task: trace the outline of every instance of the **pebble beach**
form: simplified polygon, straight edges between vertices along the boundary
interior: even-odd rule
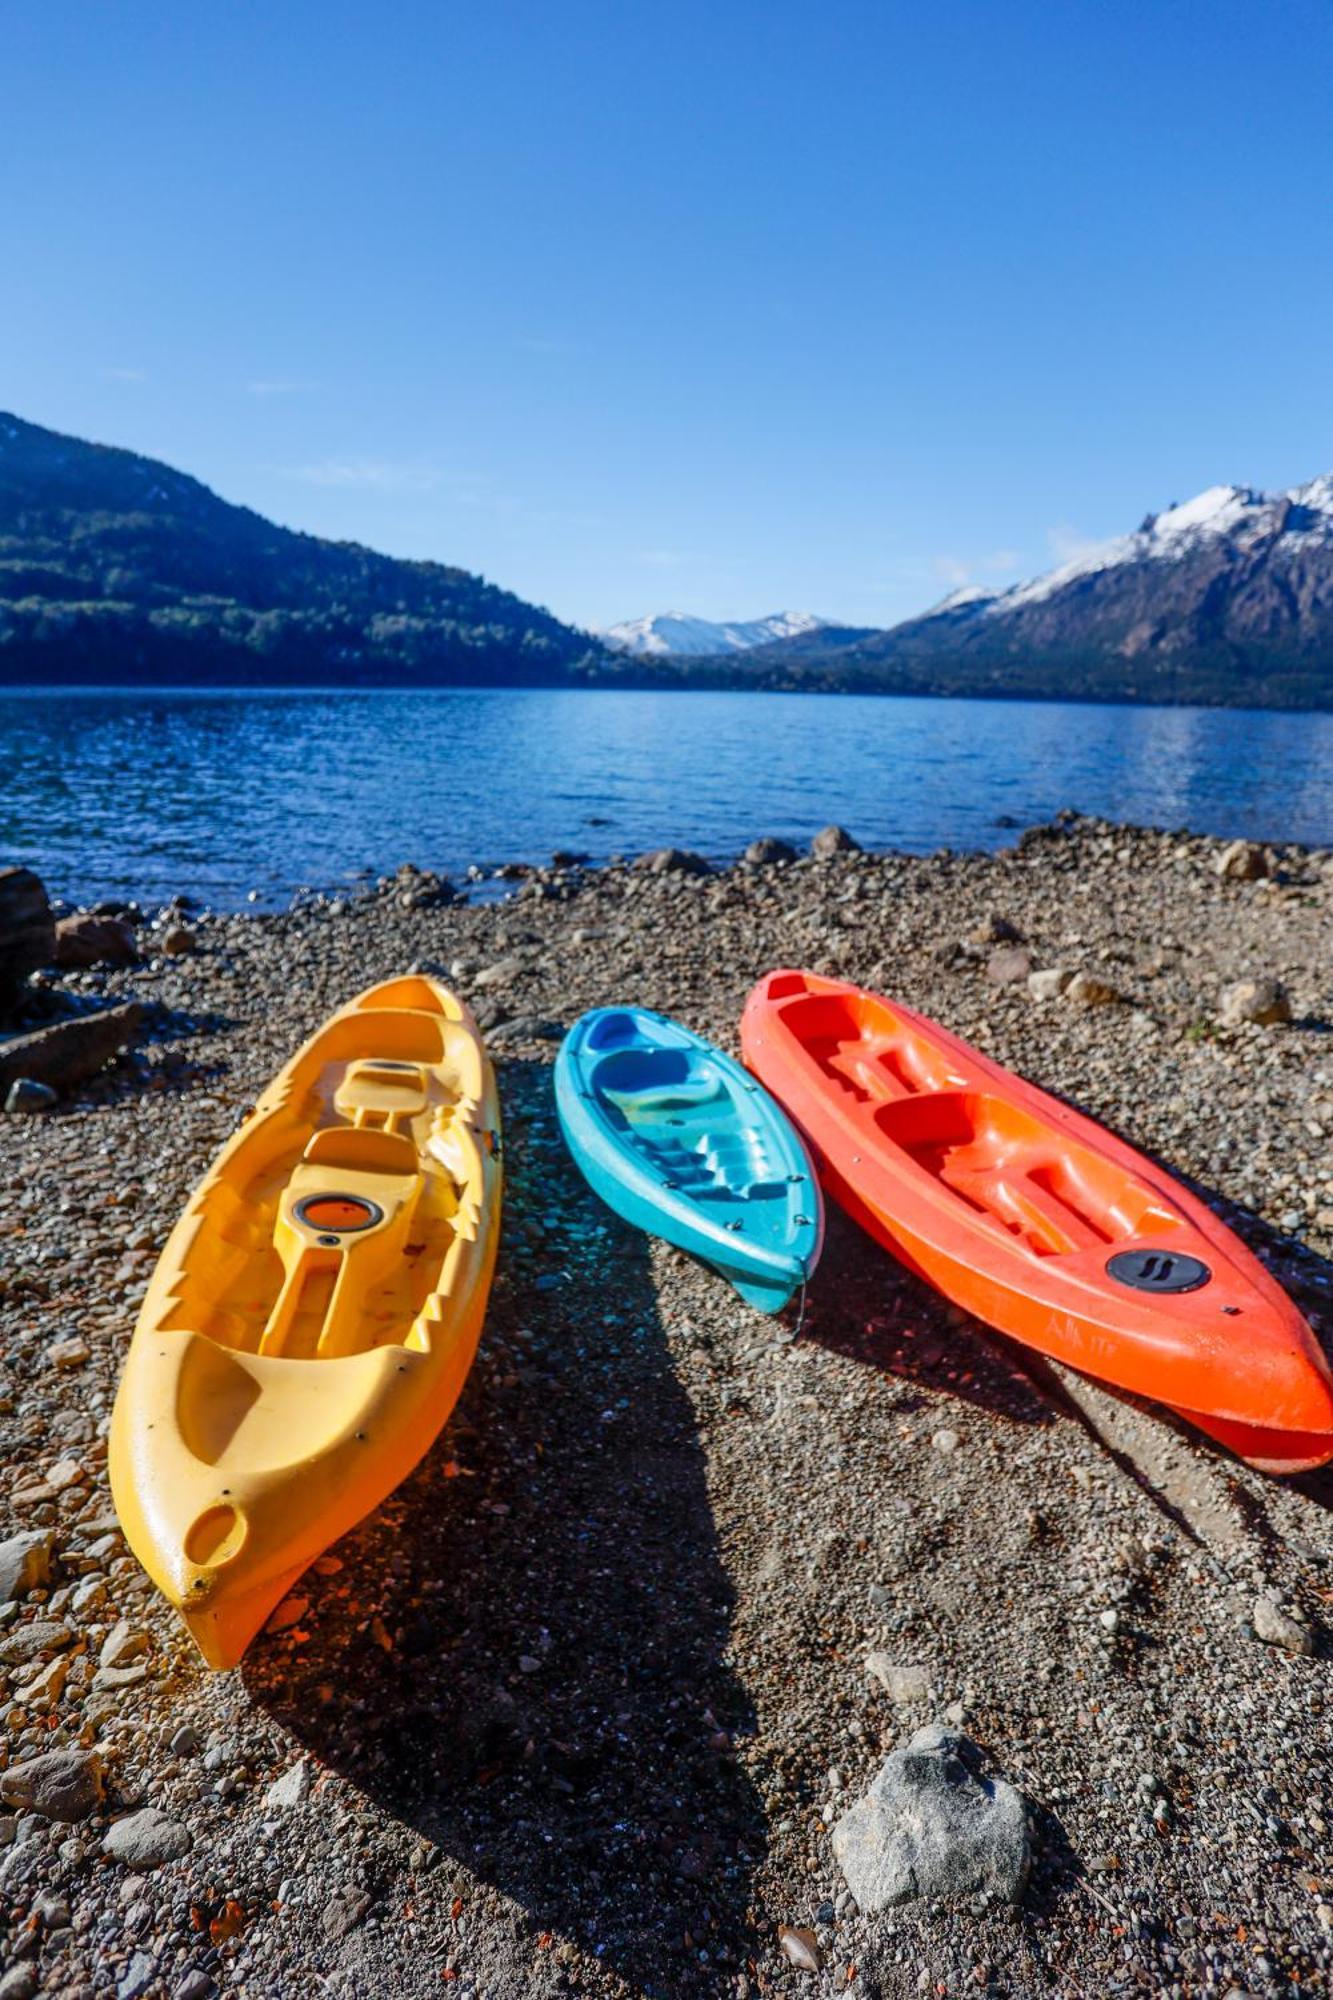
[[[587,1007],[630,999],[680,1017],[734,1052],[746,993],[774,965],[807,965],[897,996],[1101,1120],[1185,1179],[1243,1236],[1333,1346],[1333,853],[1143,830],[1067,814],[994,854],[871,855],[832,828],[802,855],[765,840],[725,870],[674,849],[592,870],[572,857],[450,885],[421,866],[275,914],[119,907],[85,921],[118,926],[120,959],[36,972],[7,1027],[16,1035],[127,1006],[125,1051],[83,1081],[9,1084],[0,1206],[0,1999],[210,2000],[691,1996],[1317,1996],[1333,1991],[1333,1471],[1267,1480],[1168,1416],[1040,1360],[947,1305],[835,1211],[801,1321],[749,1311],[717,1276],[621,1224],[580,1180],[555,1123],[550,1070],[562,1032]],[[472,1005],[496,1062],[505,1126],[505,1232],[480,1354],[454,1418],[389,1503],[315,1564],[234,1673],[210,1674],[122,1541],[105,1478],[105,1430],[137,1307],[161,1244],[210,1159],[301,1040],[362,987],[415,966],[447,979]],[[1023,1829],[963,1893],[913,1893],[863,1909],[835,1850],[835,1833],[897,1751],[928,1728],[961,1754],[986,1815],[1010,1800]]]

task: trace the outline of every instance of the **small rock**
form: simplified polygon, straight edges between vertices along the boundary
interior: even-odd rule
[[[1312,1656],[1316,1650],[1314,1634],[1303,1620],[1284,1611],[1272,1596],[1263,1595],[1255,1599],[1250,1620],[1256,1637],[1265,1643],[1299,1655]]]
[[[321,1922],[326,1935],[335,1940],[345,1936],[362,1922],[371,1905],[371,1897],[362,1890],[347,1890],[334,1895],[324,1907]]]
[[[484,989],[509,984],[522,975],[525,969],[524,963],[520,958],[510,957],[496,962],[477,972],[472,981],[475,988]]]
[[[41,1813],[45,1817],[72,1824],[88,1816],[101,1802],[104,1790],[102,1761],[96,1752],[75,1746],[44,1753],[13,1765],[0,1774],[0,1801]]]
[[[208,1973],[199,1968],[193,1968],[186,1973],[184,1977],[174,1990],[173,2000],[207,2000],[216,1990],[214,1982]]]
[[[841,854],[862,852],[860,844],[845,828],[831,823],[815,834],[810,843],[810,852],[815,859],[829,859]]]
[[[1019,1792],[1004,1779],[981,1776],[982,1753],[968,1739],[935,1723],[922,1729],[887,1759],[865,1796],[834,1824],[832,1848],[859,1908],[866,1916],[915,1899],[972,1897],[984,1891],[1010,1904],[1020,1901],[1029,1872],[1031,1848],[1027,1809]]]
[[[934,1448],[942,1454],[948,1455],[957,1451],[961,1441],[957,1431],[950,1428],[944,1428],[933,1433],[931,1441]]]
[[[1227,988],[1222,997],[1219,1017],[1223,1026],[1236,1026],[1248,1023],[1267,1025],[1291,1021],[1292,1015],[1290,999],[1284,986],[1276,978],[1263,976],[1240,981]]]
[[[822,1969],[823,1961],[815,1935],[808,1928],[780,1925],[778,1929],[779,1944],[788,1961],[797,1969],[808,1972],[817,1972]]]
[[[712,867],[705,858],[694,852],[673,847],[667,847],[641,854],[632,864],[635,871],[654,875],[670,873],[698,876],[712,874]]]
[[[1029,975],[1027,983],[1029,993],[1034,1000],[1047,1001],[1059,997],[1072,982],[1074,974],[1064,967],[1051,967],[1034,971]]]
[[[264,1795],[265,1808],[283,1810],[299,1807],[309,1795],[311,1787],[311,1770],[307,1760],[301,1759],[270,1784]]]
[[[1094,974],[1081,971],[1076,973],[1063,988],[1063,997],[1071,1003],[1087,1007],[1101,1006],[1119,1002],[1123,997],[1116,987]]]
[[[196,1755],[200,1752],[202,1745],[198,1732],[192,1725],[186,1724],[174,1732],[169,1743],[169,1748],[173,1756],[179,1758]]]
[[[877,1651],[868,1655],[865,1663],[867,1671],[884,1687],[894,1702],[902,1705],[927,1701],[932,1693],[929,1671],[922,1663],[898,1663],[887,1652]]]
[[[1001,945],[991,953],[986,966],[986,978],[995,985],[1020,984],[1028,981],[1033,971],[1033,960],[1031,952],[1024,946],[1016,944]]]
[[[39,1989],[38,1971],[30,1962],[19,1962],[10,1967],[0,1979],[0,2000],[33,2000]]]
[[[87,1342],[79,1336],[72,1336],[52,1342],[45,1350],[45,1360],[47,1365],[63,1370],[70,1370],[83,1366],[90,1359],[91,1350]]]
[[[116,1985],[116,2000],[141,2000],[157,1982],[158,1968],[155,1959],[145,1952],[135,1951]]]
[[[182,1858],[190,1851],[193,1841],[188,1829],[150,1805],[113,1822],[103,1842],[103,1852],[133,1869],[152,1869]]]
[[[1216,874],[1225,879],[1248,881],[1263,879],[1270,874],[1268,858],[1263,848],[1253,843],[1238,839],[1227,846],[1216,856],[1213,865]]]
[[[967,943],[978,946],[1023,943],[1023,935],[1016,925],[1003,916],[991,912],[967,935]]]
[[[195,931],[186,926],[177,925],[169,928],[163,933],[161,940],[161,949],[167,956],[182,956],[191,953],[195,948],[197,940]]]
[[[133,1627],[122,1618],[112,1627],[100,1649],[99,1663],[102,1668],[122,1668],[139,1659],[149,1651],[151,1643],[149,1633]]]
[[[54,1543],[54,1533],[48,1529],[36,1529],[13,1535],[0,1544],[0,1606],[19,1600],[32,1589],[48,1587],[51,1577],[51,1556]]]

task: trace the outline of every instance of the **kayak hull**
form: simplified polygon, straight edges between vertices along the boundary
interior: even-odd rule
[[[1122,1388],[1162,1401],[1258,1467],[1294,1472],[1333,1459],[1333,1377],[1307,1323],[1254,1256],[1196,1197],[1147,1158],[1084,1115],[1006,1070],[925,1016],[840,981],[784,970],[761,980],[747,1003],[742,1028],[744,1059],[786,1107],[812,1147],[826,1191],[895,1256],[976,1317],[1052,1357]]]
[[[809,1278],[822,1245],[823,1211],[817,1178],[801,1141],[767,1091],[733,1059],[680,1024],[643,1008],[602,1008],[585,1015],[569,1030],[555,1063],[555,1095],[561,1127],[572,1155],[595,1192],[623,1219],[711,1265],[759,1310],[778,1313]]]
[[[500,1213],[499,1111],[493,1073],[471,1015],[444,986],[416,976],[375,987],[336,1013],[282,1070],[196,1190],[162,1253],[142,1307],[117,1394],[108,1447],[112,1494],[130,1547],[182,1618],[211,1667],[231,1667],[309,1563],[387,1497],[426,1452],[454,1407],[478,1346],[495,1259]]]

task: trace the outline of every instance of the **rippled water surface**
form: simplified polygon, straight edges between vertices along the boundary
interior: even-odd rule
[[[331,887],[411,861],[449,873],[506,859],[543,860],[561,846],[601,858],[671,843],[728,859],[761,832],[801,841],[834,818],[876,848],[993,847],[1066,805],[1122,819],[1230,835],[1333,844],[1333,716],[1023,703],[717,693],[482,691],[298,692],[0,691],[0,856],[37,867],[54,893],[73,900],[120,893],[147,900],[185,891],[219,906],[240,905],[253,889],[265,905],[283,904],[299,886]]]

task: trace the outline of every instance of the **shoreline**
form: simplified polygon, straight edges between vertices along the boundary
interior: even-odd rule
[[[1329,1729],[1333,1476],[1266,1481],[1150,1409],[1060,1376],[944,1304],[835,1213],[801,1332],[747,1310],[713,1275],[627,1229],[595,1201],[562,1149],[548,1073],[560,1033],[585,1007],[629,998],[680,1016],[733,1050],[743,995],[774,964],[809,964],[897,995],[1112,1126],[1206,1192],[1333,1341],[1333,854],[1288,845],[1218,872],[1234,843],[1075,817],[993,853],[857,854],[697,873],[629,866],[534,873],[500,901],[454,901],[422,871],[281,912],[181,913],[140,927],[141,962],[58,975],[77,1007],[140,1005],[143,1039],[54,1110],[2,1122],[22,1167],[0,1190],[0,1510],[19,1532],[49,1534],[50,1571],[0,1623],[4,1768],[60,1746],[98,1753],[106,1793],[75,1823],[0,1819],[6,1966],[32,1963],[43,1993],[257,1996],[469,1993],[477,1999],[826,1995],[1320,1992],[1333,1975]],[[301,1609],[232,1675],[209,1677],[119,1541],[105,1485],[103,1429],[136,1306],[161,1241],[220,1143],[299,1040],[354,991],[415,964],[440,972],[474,1006],[497,1064],[505,1123],[506,1225],[482,1349],[454,1420],[408,1482],[297,1586]],[[857,1913],[829,1844],[830,1824],[917,1726],[946,1718],[976,1740],[1030,1802],[1033,1875],[1019,1907],[909,1903],[874,1918]],[[136,1870],[102,1850],[112,1820],[148,1807],[186,1833],[189,1851]],[[1258,978],[1281,983],[1291,1020],[1227,1022],[1228,994]],[[1273,1597],[1315,1635],[1312,1658],[1255,1635],[1255,1604]],[[792,1963],[778,1927],[809,1931],[819,1970]],[[1083,1003],[1031,975],[1083,972]]]

